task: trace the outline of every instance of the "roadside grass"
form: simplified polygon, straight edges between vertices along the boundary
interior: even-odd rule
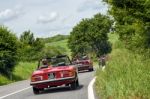
[[[11,83],[12,81],[8,79],[8,78],[2,75],[0,75],[0,86],[3,85]]]
[[[11,76],[10,74],[10,77],[6,77],[2,75],[0,75],[0,85],[3,85],[8,84],[13,82],[22,80],[29,79],[30,76],[32,72],[36,69],[37,65],[37,62],[19,62],[19,63],[15,68]]]
[[[31,75],[32,72],[37,68],[37,64],[39,63],[36,62],[20,62],[15,68],[13,73],[14,77],[15,78],[11,78],[16,81],[19,80],[23,80],[28,79]]]
[[[140,56],[132,53],[126,49],[124,49],[120,42],[117,39],[114,43],[113,41],[113,50],[111,54],[108,56],[110,57],[106,67],[104,71],[100,70],[102,69],[97,70],[96,74],[97,78],[95,83],[95,87],[97,92],[97,95],[102,99],[150,99],[150,71],[149,73],[150,67],[150,59],[144,59],[143,56]],[[114,37],[114,34],[113,35]],[[118,46],[119,45],[121,46]]]

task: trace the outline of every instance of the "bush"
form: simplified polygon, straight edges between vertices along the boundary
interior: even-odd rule
[[[19,43],[15,35],[9,30],[5,27],[4,26],[0,26],[0,73],[7,75],[11,72],[13,71],[13,69],[17,62],[18,57],[18,53]]]

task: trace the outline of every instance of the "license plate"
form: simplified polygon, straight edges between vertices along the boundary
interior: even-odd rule
[[[55,78],[55,74],[53,73],[49,73],[51,74],[48,74],[49,79],[54,79]]]

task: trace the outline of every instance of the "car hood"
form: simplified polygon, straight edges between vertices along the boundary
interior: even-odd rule
[[[32,75],[42,74],[45,73],[50,72],[54,72],[66,70],[71,70],[75,67],[73,66],[61,66],[57,67],[53,67],[45,68],[38,70],[34,71]]]

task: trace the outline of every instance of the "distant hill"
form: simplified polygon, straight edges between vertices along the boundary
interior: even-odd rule
[[[44,38],[40,38],[43,42],[48,43],[55,42],[63,40],[68,39],[68,36],[70,35],[62,35],[58,34],[58,35],[52,37]]]
[[[64,54],[66,54],[70,56],[71,54],[71,52],[69,48],[68,47],[68,39],[64,39],[64,40],[53,41],[45,44],[46,46],[50,46],[54,47],[61,48]]]

